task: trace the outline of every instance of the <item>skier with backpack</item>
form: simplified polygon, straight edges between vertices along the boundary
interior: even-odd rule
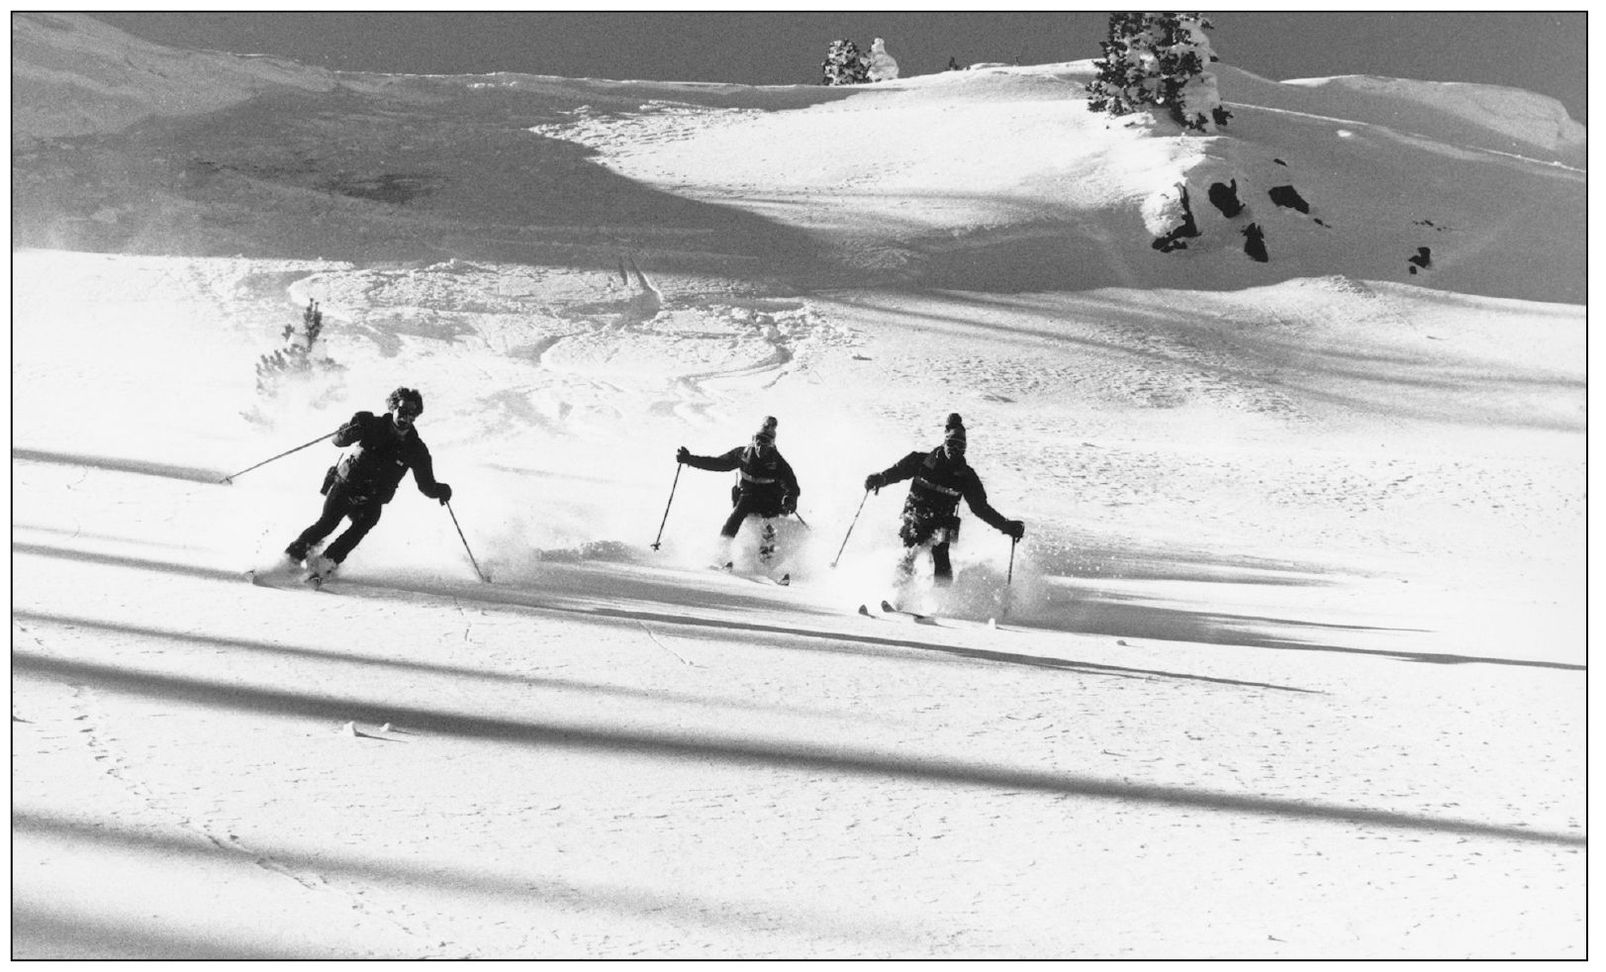
[[[292,562],[304,562],[309,580],[318,583],[330,576],[379,520],[384,506],[392,499],[403,476],[411,470],[420,493],[445,505],[452,497],[451,486],[435,481],[430,453],[413,424],[424,408],[419,391],[403,386],[394,390],[386,399],[388,415],[359,411],[333,435],[333,444],[348,450],[326,473],[321,493],[326,497],[320,518],[286,547],[285,552]],[[320,554],[313,549],[348,517],[351,525]]]
[[[776,532],[770,518],[795,514],[800,488],[792,468],[776,447],[777,419],[767,416],[747,446],[736,447],[718,456],[692,455],[684,445],[677,449],[676,458],[678,463],[709,471],[739,471],[739,480],[732,488],[733,510],[720,530],[723,541],[720,563],[727,569],[731,568],[730,545],[748,516],[758,516],[766,519],[761,533],[760,559],[767,564],[774,553]]]
[[[935,584],[943,587],[953,582],[949,548],[957,541],[960,525],[957,507],[962,497],[977,517],[1017,541],[1025,535],[1024,522],[1005,518],[989,504],[980,476],[965,462],[966,433],[961,416],[953,412],[947,417],[943,444],[929,452],[913,451],[884,471],[870,474],[864,482],[867,492],[904,480],[913,480],[902,513],[899,535],[906,549],[898,568],[904,581],[912,576],[914,561],[922,545],[930,548]]]

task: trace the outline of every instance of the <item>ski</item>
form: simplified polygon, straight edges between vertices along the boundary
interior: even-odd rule
[[[308,570],[302,563],[286,562],[265,568],[251,568],[242,572],[242,578],[254,586],[278,588],[282,589],[297,586],[304,586],[316,591],[321,591],[325,581],[329,579],[331,572],[320,573]]]
[[[289,564],[285,564],[266,568],[251,568],[242,572],[242,578],[254,586],[279,586],[291,580],[299,568]]]
[[[917,612],[900,609],[887,600],[882,600],[880,606],[883,614],[909,619],[916,623],[936,625],[939,621],[935,617]]]
[[[887,620],[894,620],[939,627],[983,628],[991,630],[999,630],[996,619],[990,619],[986,622],[942,617],[898,608],[889,601],[882,600],[879,612],[871,609],[868,604],[859,604],[857,613],[862,616]]]
[[[737,578],[760,584],[772,584],[778,586],[789,586],[791,582],[790,572],[784,573],[777,577],[766,574],[746,574],[736,572],[732,563],[728,562],[722,565],[711,565],[709,569]]]
[[[936,619],[929,616],[918,614],[914,612],[902,611],[894,607],[888,601],[882,601],[879,611],[872,610],[868,603],[858,605],[857,613],[861,616],[886,620],[899,620],[920,623],[937,624]]]

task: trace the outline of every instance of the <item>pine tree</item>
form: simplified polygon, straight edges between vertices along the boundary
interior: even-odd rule
[[[309,376],[316,371],[333,372],[343,370],[342,366],[327,357],[314,357],[314,347],[323,327],[323,311],[316,300],[310,300],[302,315],[302,327],[299,332],[293,324],[286,323],[281,333],[286,346],[259,357],[256,367],[258,390],[269,396],[277,394],[283,381],[294,376]]]
[[[1214,77],[1206,71],[1207,64],[1217,60],[1205,32],[1213,25],[1198,13],[1112,13],[1107,40],[1101,42],[1104,58],[1095,62],[1099,75],[1088,85],[1090,109],[1121,115],[1161,106],[1183,129],[1212,131],[1232,116],[1221,104]]]
[[[831,43],[822,66],[822,84],[829,85],[864,84],[869,82],[869,59],[851,40],[839,39]]]

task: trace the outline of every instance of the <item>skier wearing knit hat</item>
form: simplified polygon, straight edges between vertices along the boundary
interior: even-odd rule
[[[305,562],[309,580],[319,583],[329,576],[377,523],[384,507],[393,497],[401,480],[410,469],[420,493],[445,505],[453,496],[450,485],[435,480],[431,454],[416,430],[415,421],[424,409],[420,391],[403,386],[394,390],[385,400],[389,416],[360,410],[332,436],[334,445],[347,449],[338,462],[327,471],[322,490],[326,498],[320,518],[291,542],[284,552],[292,562]],[[351,524],[321,554],[314,549],[347,518]]]
[[[676,457],[678,463],[709,471],[739,471],[739,480],[732,490],[733,509],[720,531],[727,548],[747,518],[756,515],[766,520],[795,513],[800,488],[792,468],[776,447],[777,419],[767,416],[747,446],[736,447],[718,456],[693,456],[685,446],[678,447]],[[767,521],[763,529],[759,557],[767,563],[774,554],[775,528]]]
[[[913,451],[883,472],[869,474],[864,485],[868,492],[907,479],[913,480],[902,514],[900,534],[907,550],[899,566],[905,578],[912,573],[914,559],[920,547],[929,544],[936,585],[948,585],[953,579],[948,548],[957,540],[960,523],[957,508],[962,497],[976,516],[1017,541],[1024,535],[1024,523],[1006,518],[989,505],[980,477],[964,460],[966,434],[961,415],[952,412],[947,419],[943,444],[929,452]]]

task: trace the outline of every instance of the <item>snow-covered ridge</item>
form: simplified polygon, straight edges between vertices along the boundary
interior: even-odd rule
[[[890,279],[1015,292],[1125,285],[1250,286],[1307,274],[1344,274],[1496,296],[1583,300],[1582,172],[1575,167],[1582,132],[1550,99],[1486,86],[1346,78],[1280,84],[1218,63],[1213,67],[1234,120],[1219,137],[1178,136],[1169,123],[1142,116],[1115,119],[1086,110],[1091,61],[932,74],[845,88],[622,81],[503,74],[472,76],[341,75],[268,59],[164,51],[79,15],[17,15],[14,134],[28,136],[14,160],[16,238],[24,244],[241,254],[275,239],[268,256],[318,257],[329,249],[381,259],[553,260],[557,238],[531,226],[564,226],[567,257],[607,265],[615,252],[690,233],[706,242],[701,257],[677,247],[686,269],[709,269],[785,249],[788,258],[762,272],[822,282],[863,267]],[[251,227],[211,215],[212,200],[245,187],[266,201]],[[49,137],[92,132],[135,140],[64,151]],[[140,158],[141,166],[101,164],[98,155]],[[754,237],[786,237],[785,247],[752,244]],[[1213,208],[1212,194],[1238,202]]]
[[[276,58],[180,51],[140,40],[86,15],[67,13],[11,13],[12,137],[47,138],[113,132],[146,118],[193,115],[234,105],[268,89],[283,87],[325,92],[335,85],[334,73]]]
[[[1457,82],[1439,82],[1361,75],[1322,78],[1290,79],[1280,83],[1333,92],[1341,92],[1359,102],[1374,102],[1382,112],[1393,112],[1394,120],[1419,120],[1430,125],[1428,112],[1440,112],[1503,135],[1521,144],[1561,155],[1581,157],[1587,134],[1585,126],[1573,120],[1559,100],[1550,97],[1511,87]]]

